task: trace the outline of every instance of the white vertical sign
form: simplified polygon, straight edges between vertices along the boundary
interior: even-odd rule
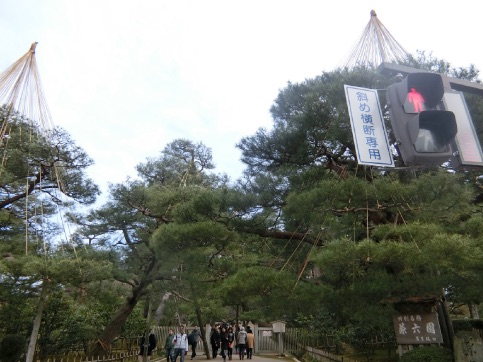
[[[462,166],[483,166],[483,153],[469,112],[462,92],[452,90],[451,92],[445,92],[443,98],[445,109],[454,113],[457,123],[457,133],[455,137],[455,141],[459,154],[459,160]]]
[[[359,164],[390,167],[394,167],[394,163],[391,152],[383,119],[377,92],[376,90],[344,85],[354,141]]]

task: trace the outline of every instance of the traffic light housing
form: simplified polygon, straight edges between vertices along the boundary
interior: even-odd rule
[[[445,86],[441,75],[434,73],[421,73],[409,73],[400,83],[396,83],[388,87],[386,95],[389,106],[389,113],[392,127],[396,140],[396,145],[399,153],[406,165],[425,165],[440,164],[449,160],[454,152],[452,144],[457,131],[457,123],[453,112],[445,110],[442,100],[445,92]]]

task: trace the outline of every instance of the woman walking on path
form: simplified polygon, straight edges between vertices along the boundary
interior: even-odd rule
[[[220,337],[220,347],[221,351],[220,354],[222,357],[224,362],[226,362],[226,358],[228,353],[228,342],[229,344],[227,329],[226,331],[226,326],[223,325],[221,328]]]
[[[252,359],[254,344],[254,335],[250,327],[247,327],[247,359]]]
[[[218,350],[220,346],[220,334],[218,328],[218,324],[215,324],[215,325],[211,333],[210,340],[210,341],[212,348],[212,355],[213,359],[215,359],[217,355]]]
[[[235,341],[235,335],[233,331],[233,327],[231,325],[228,330],[228,356],[229,360],[232,360],[233,349],[233,345]]]

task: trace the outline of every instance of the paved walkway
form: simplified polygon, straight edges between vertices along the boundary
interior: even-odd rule
[[[297,361],[294,356],[286,355],[284,357],[280,357],[276,355],[254,355],[251,361],[256,362],[272,362],[291,361]]]
[[[252,359],[248,359],[245,357],[243,361],[246,362],[269,362],[298,361],[292,356],[287,355],[284,357],[280,357],[276,355],[265,354],[261,355],[253,355]],[[205,355],[198,354],[196,358],[191,360],[188,355],[186,359],[185,357],[185,362],[201,362],[208,361],[219,362],[223,362],[223,359],[219,356],[214,359],[208,360]],[[161,358],[157,358],[151,359],[152,362],[156,361],[159,362],[166,361],[166,358]],[[238,356],[239,355],[234,355],[231,362],[235,362],[241,361]],[[228,359],[227,358],[227,362],[230,362]]]

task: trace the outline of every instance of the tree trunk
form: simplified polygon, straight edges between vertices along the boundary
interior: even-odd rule
[[[112,343],[119,334],[127,319],[130,315],[141,298],[145,293],[146,288],[153,282],[149,277],[150,273],[155,269],[156,261],[153,256],[146,270],[144,270],[144,277],[132,290],[132,296],[126,300],[126,302],[118,309],[97,340],[91,348],[89,355],[91,357],[106,356],[110,350]]]
[[[190,286],[192,294],[192,298],[194,305],[198,326],[199,326],[203,345],[207,359],[211,359],[211,356],[206,336],[206,332],[202,318],[201,310],[196,293],[195,293],[193,281],[190,281]]]
[[[47,279],[43,280],[41,295],[40,296],[39,303],[37,307],[37,312],[34,321],[30,338],[28,346],[28,349],[26,358],[26,362],[32,362],[34,358],[35,354],[36,345],[40,328],[43,311],[45,306],[47,302],[48,296],[49,283]]]
[[[108,353],[115,338],[119,335],[122,328],[128,318],[139,301],[143,293],[144,287],[140,285],[137,288],[133,289],[133,294],[116,312],[113,318],[107,325],[97,340],[91,348],[89,355],[90,357],[104,356]]]
[[[470,314],[470,318],[473,319],[479,319],[479,315],[477,306],[473,303],[469,302],[471,303],[468,303],[468,306]]]
[[[171,293],[170,292],[166,292],[162,297],[160,302],[155,312],[155,314],[153,318],[153,325],[159,325],[161,319],[164,313],[164,310],[166,306],[166,304],[169,299],[171,295]]]
[[[235,326],[238,326],[239,324],[239,309],[240,305],[236,305],[236,314],[235,319],[236,323]]]
[[[151,310],[152,292],[150,296],[147,305],[148,303],[148,310],[146,318],[146,325],[144,333],[144,342],[145,340],[144,346],[140,347],[143,348],[143,362],[147,362],[148,360],[148,353],[150,342],[151,322],[151,318],[152,312]]]

